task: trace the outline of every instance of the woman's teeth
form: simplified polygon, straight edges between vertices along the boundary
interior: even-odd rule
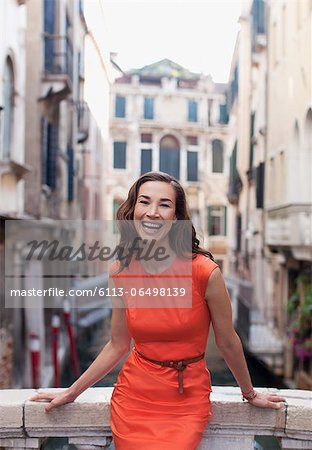
[[[147,222],[142,222],[142,226],[145,228],[146,228],[150,230],[157,230],[161,228],[162,226],[162,224],[159,224]]]

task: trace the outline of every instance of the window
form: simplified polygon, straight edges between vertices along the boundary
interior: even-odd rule
[[[115,100],[115,117],[120,118],[125,118],[126,99],[125,97],[118,95],[116,95]]]
[[[224,159],[223,142],[218,139],[214,139],[212,143],[212,172],[215,173],[223,173],[224,167]]]
[[[222,205],[220,206],[208,206],[208,232],[209,236],[226,236],[227,231],[226,228],[226,223],[227,207]]]
[[[252,26],[251,30],[252,36],[252,47],[254,51],[256,48],[256,43],[257,35],[260,34],[264,34],[265,32],[266,24],[266,20],[265,1],[263,0],[253,0],[251,12],[252,14]]]
[[[167,173],[171,175],[177,179],[179,179],[180,167],[180,148],[179,143],[175,137],[170,135],[166,135],[168,136],[163,137],[160,143],[160,166],[159,170],[163,172]]]
[[[189,100],[188,105],[188,121],[193,122],[197,122],[197,102],[192,100]]]
[[[123,141],[115,141],[114,144],[113,167],[116,169],[125,169],[126,167],[126,149],[127,143]]]
[[[195,208],[190,210],[191,220],[193,225],[197,232],[200,231],[200,213],[199,209]]]
[[[222,124],[227,124],[228,122],[227,106],[226,102],[225,104],[219,104],[219,123]]]
[[[198,152],[196,151],[187,151],[187,181],[198,181]]]
[[[46,119],[42,119],[41,125],[42,125],[41,135],[42,145],[42,184],[49,186],[53,191],[56,187],[56,181],[57,161],[58,139],[58,126],[53,124],[48,123]]]
[[[53,36],[55,33],[55,25],[56,21],[55,14],[56,13],[55,8],[56,10],[55,0],[49,1],[51,0],[44,0],[44,30],[45,34],[44,41],[44,65],[45,71],[49,72],[53,72],[55,51],[54,47],[56,42],[49,36]]]
[[[152,171],[152,149],[141,149],[141,175],[148,172]]]
[[[13,67],[11,59],[8,57],[5,62],[3,76],[3,109],[0,114],[2,115],[2,151],[1,158],[8,159],[10,155],[10,150],[11,144],[13,123],[14,117],[14,82]]]
[[[154,119],[154,99],[150,97],[145,97],[144,100],[144,119]]]
[[[212,109],[213,101],[212,99],[208,99],[208,126],[211,126],[212,124],[212,119],[211,121],[212,115]]]
[[[215,259],[216,264],[218,264],[220,271],[223,272],[223,260],[221,259]]]
[[[115,234],[119,233],[119,229],[117,225],[117,211],[122,203],[122,202],[116,199],[114,199],[113,202],[113,233]]]

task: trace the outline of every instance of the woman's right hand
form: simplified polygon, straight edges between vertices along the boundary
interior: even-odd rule
[[[76,398],[68,389],[63,392],[59,393],[47,392],[42,392],[28,399],[31,401],[34,401],[47,400],[50,402],[45,408],[45,412],[49,412],[50,411],[56,407],[69,403],[73,402]]]

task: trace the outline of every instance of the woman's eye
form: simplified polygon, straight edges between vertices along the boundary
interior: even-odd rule
[[[140,200],[139,203],[148,204],[148,202],[143,200]]]
[[[167,207],[171,207],[167,204],[163,204],[160,206]]]

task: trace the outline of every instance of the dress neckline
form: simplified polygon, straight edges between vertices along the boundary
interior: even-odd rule
[[[177,261],[178,261],[178,257],[176,255],[175,258],[173,260],[163,271],[159,272],[149,272],[138,259],[137,262],[139,266],[142,270],[144,272],[149,275],[161,275],[165,273],[172,268]]]

